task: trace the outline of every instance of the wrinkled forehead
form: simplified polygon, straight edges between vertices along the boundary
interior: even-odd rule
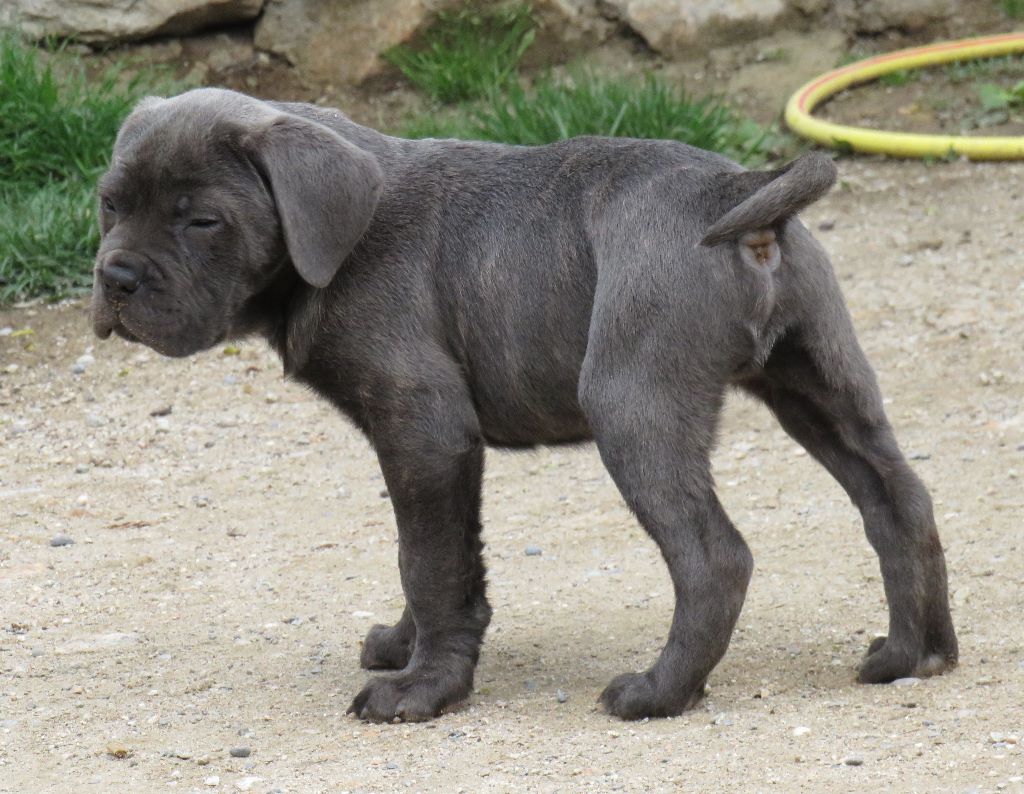
[[[110,168],[100,183],[101,190],[131,189],[139,190],[149,186],[171,186],[181,187],[226,183],[238,170],[239,157],[236,144],[245,132],[272,118],[274,114],[260,103],[233,92],[211,89],[195,90],[171,99],[151,98],[143,101],[124,122],[115,143]]]

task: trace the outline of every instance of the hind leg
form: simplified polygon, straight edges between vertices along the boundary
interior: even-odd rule
[[[745,596],[753,564],[749,549],[726,515],[713,490],[709,457],[721,396],[698,388],[680,394],[675,387],[652,382],[642,370],[613,372],[589,371],[581,397],[603,461],[625,500],[660,549],[670,571],[676,603],[668,640],[657,661],[646,672],[621,674],[611,682],[600,697],[607,712],[625,719],[677,715],[701,698],[708,675],[726,651]]]
[[[900,452],[884,412],[875,379],[859,348],[852,342],[842,352],[849,365],[825,377],[823,368],[796,334],[779,341],[761,373],[743,385],[767,404],[790,435],[799,442],[838,480],[862,514],[866,535],[879,557],[889,611],[888,637],[873,642],[858,675],[864,683],[886,682],[900,677],[936,674],[956,664],[959,652],[949,609],[946,568],[929,495]]]

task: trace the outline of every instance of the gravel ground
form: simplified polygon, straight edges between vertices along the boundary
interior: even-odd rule
[[[493,617],[470,704],[425,725],[369,725],[343,713],[367,675],[357,668],[360,639],[372,623],[397,620],[403,602],[397,575],[394,522],[375,460],[358,433],[304,389],[283,380],[277,360],[256,341],[173,362],[118,340],[99,344],[90,336],[83,302],[0,312],[0,792],[339,791],[1024,791],[1024,638],[1023,634],[1024,306],[1022,166],[842,161],[842,186],[804,216],[834,258],[864,345],[877,368],[899,438],[933,493],[948,560],[963,663],[946,677],[879,687],[857,686],[854,669],[870,638],[886,629],[885,604],[876,560],[845,495],[755,404],[736,396],[729,404],[714,465],[722,500],[754,551],[757,567],[733,641],[699,708],[676,719],[624,724],[599,712],[594,700],[612,675],[649,665],[665,637],[672,606],[670,582],[658,552],[630,517],[592,447],[489,455],[484,507]]]

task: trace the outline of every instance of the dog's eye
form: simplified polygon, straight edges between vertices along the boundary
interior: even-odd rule
[[[116,214],[116,208],[110,198],[104,197],[102,200],[102,207],[105,212],[112,214]]]
[[[192,220],[188,223],[189,228],[208,229],[214,228],[220,225],[220,221],[213,218],[197,218]]]

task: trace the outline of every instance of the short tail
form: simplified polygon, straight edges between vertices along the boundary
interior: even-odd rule
[[[724,242],[736,240],[744,234],[771,227],[792,216],[827,193],[834,183],[837,173],[831,158],[821,153],[807,153],[778,171],[753,171],[725,173],[718,176],[713,192],[719,203],[720,211],[726,212],[709,229],[701,241],[702,246],[714,246]]]

